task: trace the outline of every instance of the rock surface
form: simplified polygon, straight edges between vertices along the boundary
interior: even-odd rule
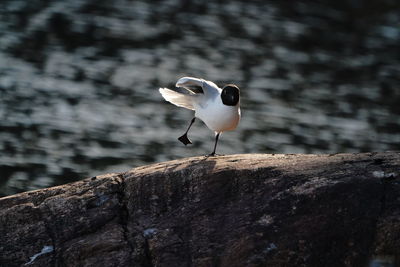
[[[0,266],[244,266],[366,266],[382,259],[394,265],[400,265],[400,181],[399,177],[400,154],[394,152],[377,153],[321,155],[271,155],[255,154],[212,157],[194,157],[150,165],[133,169],[127,172],[94,177],[70,184],[11,196],[0,199]]]

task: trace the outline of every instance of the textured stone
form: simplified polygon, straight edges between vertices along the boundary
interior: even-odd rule
[[[135,168],[125,173],[94,177],[75,183],[11,196],[0,199],[0,266],[19,266],[29,262],[31,266],[366,266],[371,261],[384,259],[394,264],[399,264],[400,238],[400,204],[399,153],[381,153],[321,155],[266,155],[258,154],[187,158]],[[51,246],[51,251],[43,250],[45,246]],[[35,259],[30,259],[42,251]]]

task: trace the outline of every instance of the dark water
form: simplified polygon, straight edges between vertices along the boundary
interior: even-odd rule
[[[178,78],[188,75],[212,80],[218,84],[235,83],[242,88],[242,122],[235,132],[224,133],[220,139],[219,153],[327,153],[400,150],[400,2],[396,0],[354,1],[277,1],[266,4],[261,1],[128,1],[82,0],[56,1],[38,0],[20,1],[2,0],[0,4],[0,196],[64,183],[106,172],[122,171],[145,164],[212,152],[213,133],[198,121],[190,136],[194,143],[191,147],[185,147],[176,140],[186,128],[192,116],[190,111],[178,108],[163,101],[157,90],[161,86],[172,87]]]

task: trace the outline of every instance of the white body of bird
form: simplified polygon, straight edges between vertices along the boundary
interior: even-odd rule
[[[202,100],[194,102],[193,105],[195,109],[195,117],[199,118],[206,124],[208,128],[218,133],[234,130],[237,126],[240,120],[240,110],[239,105],[235,106],[227,106],[222,103],[220,97],[216,97],[211,100]],[[198,97],[202,98],[203,96]]]
[[[220,88],[212,82],[201,79],[189,77],[183,77],[176,82],[176,87],[182,87],[186,89],[187,93],[182,93],[166,88],[160,88],[159,91],[166,100],[171,103],[178,106],[193,110],[195,111],[195,117],[199,118],[206,124],[208,128],[218,133],[226,131],[234,130],[237,126],[240,120],[241,115],[240,112],[240,103],[239,99],[235,105],[225,105],[221,99],[221,95],[222,89]],[[203,93],[195,93],[192,88],[195,87],[201,87]]]

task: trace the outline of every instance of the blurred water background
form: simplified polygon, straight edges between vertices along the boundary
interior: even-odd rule
[[[215,135],[202,123],[197,121],[189,135],[194,144],[185,148],[176,138],[185,132],[193,112],[178,108],[164,101],[157,91],[158,87],[173,87],[177,79],[183,76],[201,77],[219,84],[236,83],[242,90],[242,120],[238,130],[221,135],[218,152],[226,154],[237,153],[326,153],[400,150],[400,0],[246,1],[205,1],[175,0],[158,1],[98,0],[1,0],[0,5],[0,196],[64,183],[108,172],[125,171],[136,166],[184,157],[211,153]]]

